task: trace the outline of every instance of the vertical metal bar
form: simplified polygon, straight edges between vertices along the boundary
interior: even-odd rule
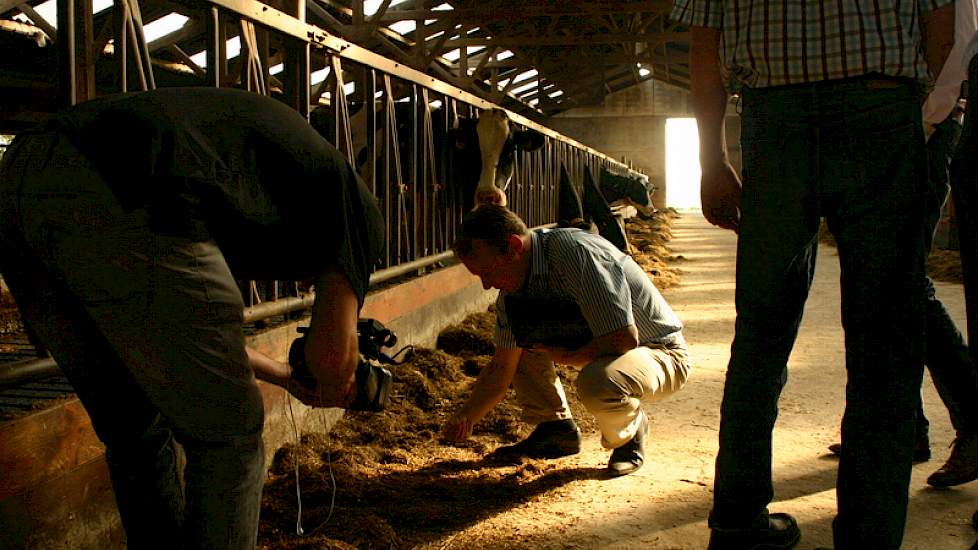
[[[432,142],[432,129],[428,90],[422,87],[420,91],[421,95],[420,109],[415,110],[421,117],[421,140],[420,147],[421,155],[419,184],[421,188],[421,196],[420,215],[422,236],[420,257],[426,256],[432,252],[432,244],[430,239],[434,226],[434,220],[430,215],[429,199],[434,195],[434,179],[429,176],[433,167],[431,146]]]
[[[394,264],[392,255],[398,252],[400,248],[400,235],[399,210],[395,208],[393,217],[391,213],[391,209],[393,200],[390,177],[391,171],[391,144],[388,138],[389,120],[393,102],[390,75],[384,74],[383,80],[384,90],[384,108],[382,137],[383,143],[383,181],[386,209],[385,218],[387,222],[387,234],[386,238],[387,248],[387,267]],[[397,238],[397,244],[392,247],[391,242],[392,232]]]
[[[263,85],[263,95],[269,95],[269,84],[271,76],[269,70],[269,61],[270,57],[269,44],[269,32],[263,28],[257,28],[253,25],[251,25],[256,39],[257,56],[259,60],[261,72],[261,81]]]
[[[410,179],[411,200],[410,204],[411,210],[411,229],[409,233],[411,240],[410,247],[412,260],[420,257],[420,248],[419,237],[420,233],[419,206],[419,187],[421,183],[419,176],[419,130],[418,126],[419,100],[419,93],[417,84],[412,83],[410,87],[410,93],[409,97],[413,107],[410,111],[411,142],[409,171]]]
[[[380,198],[378,193],[376,173],[377,167],[377,159],[380,152],[376,137],[377,121],[377,70],[369,67],[364,77],[367,81],[364,90],[363,108],[365,115],[365,124],[364,133],[366,137],[366,147],[369,152],[367,171],[369,172],[371,181],[367,182],[376,197]]]
[[[93,15],[92,0],[74,0],[75,55],[75,101],[80,102],[94,99],[96,94],[95,81],[96,62],[98,57],[94,51],[94,42],[96,38]]]
[[[155,81],[150,54],[143,30],[141,11],[138,0],[128,0],[131,2],[130,17],[130,24],[134,37],[134,44],[137,62],[142,67],[141,74],[141,80],[144,90],[151,89],[155,89]]]
[[[139,79],[141,89],[146,91],[147,87],[146,75],[140,51],[140,41],[136,33],[134,23],[132,10],[133,8],[132,0],[126,0],[127,6],[124,34],[126,32],[130,41],[131,49],[133,53],[133,59]]]
[[[310,110],[310,49],[309,42],[302,40],[286,39],[285,50],[283,94],[287,103],[291,105],[303,116],[308,118]],[[306,21],[306,0],[287,0],[288,7],[283,10],[300,21]]]
[[[264,73],[260,56],[254,24],[249,20],[242,18],[239,22],[239,35],[241,46],[241,52],[239,56],[242,60],[240,75],[241,84],[244,89],[265,95]]]
[[[127,47],[128,35],[126,31],[128,15],[128,0],[114,0],[113,17],[113,35],[115,39],[114,46],[114,51],[118,70],[117,79],[118,87],[121,92],[128,92],[128,77],[127,73],[128,65]]]
[[[57,0],[57,13],[59,28],[57,35],[59,75],[58,86],[58,103],[62,106],[71,106],[77,102],[76,82],[75,19],[74,0]]]
[[[224,65],[226,44],[221,13],[217,7],[211,7],[206,15],[206,52],[206,82],[212,87],[221,87],[224,73],[222,69]]]
[[[350,126],[350,120],[344,86],[343,70],[339,56],[327,55],[334,78],[335,86],[331,98],[336,124],[336,134],[337,148],[346,155],[351,165],[356,165],[356,153],[353,149]]]

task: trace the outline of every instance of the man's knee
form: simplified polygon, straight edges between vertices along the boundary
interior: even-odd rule
[[[634,393],[635,388],[630,387],[625,375],[620,370],[620,365],[615,365],[625,355],[602,357],[587,365],[582,369],[575,381],[575,386],[582,404],[589,410],[610,402],[619,403],[628,398]]]
[[[664,397],[681,389],[686,384],[692,367],[684,349],[652,348],[641,346],[619,356],[602,358],[584,367],[576,380],[576,388],[583,403],[590,408],[594,404],[611,401],[620,401],[627,398],[654,399]]]

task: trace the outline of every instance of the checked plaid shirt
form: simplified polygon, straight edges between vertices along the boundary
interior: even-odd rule
[[[920,15],[947,4],[952,0],[674,0],[671,19],[686,25],[721,29],[720,64],[729,89],[735,91],[744,86],[755,88],[815,82],[855,77],[871,73],[915,79],[926,87],[931,81],[921,49]]]

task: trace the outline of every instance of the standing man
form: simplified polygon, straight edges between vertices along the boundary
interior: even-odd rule
[[[951,453],[944,465],[928,477],[927,484],[939,487],[955,486],[978,479],[978,372],[972,362],[963,336],[936,295],[932,281],[928,278],[926,282],[927,312],[927,366],[938,392],[947,408],[956,436]],[[965,50],[978,29],[978,2],[974,0],[956,0],[955,16],[954,45],[923,108],[929,165],[929,187],[924,238],[929,251],[934,232],[949,191],[949,167],[961,129],[961,108],[958,104],[962,81],[967,80],[967,66],[971,59],[965,59]]]
[[[103,444],[129,548],[251,549],[255,547],[264,474],[263,407],[255,377],[289,388],[305,402],[320,406],[347,406],[356,394],[354,373],[359,361],[356,326],[371,267],[382,245],[383,223],[374,199],[343,158],[295,112],[276,100],[239,90],[200,88],[172,88],[106,97],[80,104],[16,138],[0,164],[0,268],[26,320],[70,379]],[[265,278],[314,281],[317,289],[305,359],[318,385],[291,383],[291,368],[246,348],[242,327],[244,304],[235,279]],[[183,477],[178,471],[175,442],[187,453]]]
[[[927,366],[941,399],[946,407],[956,434],[950,455],[942,467],[927,478],[927,483],[936,487],[949,487],[978,479],[978,375],[961,332],[936,295],[933,283],[928,276],[926,283],[927,309]],[[965,50],[978,29],[978,2],[974,0],[955,0],[954,45],[924,106],[924,132],[927,137],[928,181],[928,196],[924,228],[924,243],[928,252],[950,188],[948,171],[961,130],[962,105],[958,105],[962,82],[968,79],[967,68],[970,59],[965,59]],[[922,406],[918,412],[917,430],[926,432],[928,423]]]
[[[499,289],[494,357],[478,377],[469,398],[443,429],[447,440],[461,440],[471,435],[472,429],[504,396],[512,383],[527,421],[537,427],[523,442],[495,450],[496,457],[553,458],[578,453],[582,441],[554,367],[555,362],[581,368],[575,384],[583,404],[597,419],[604,447],[612,450],[607,472],[614,476],[629,474],[642,467],[649,422],[639,402],[661,399],[682,388],[691,369],[681,323],[646,274],[634,261],[602,237],[575,228],[529,231],[521,219],[503,206],[481,205],[465,217],[454,251],[471,273],[481,278],[484,287]]]
[[[926,291],[926,346],[925,363],[940,397],[947,409],[956,437],[948,460],[927,479],[928,484],[938,487],[954,486],[978,479],[978,373],[972,363],[964,337],[938,297],[930,277],[925,279]],[[949,166],[962,130],[963,106],[958,105],[962,81],[967,79],[966,68],[970,59],[964,59],[966,46],[978,30],[978,2],[974,0],[956,0],[954,45],[932,90],[923,106],[924,131],[927,138],[928,174],[924,229],[925,253],[929,253],[938,221],[949,193]],[[916,435],[914,453],[914,462],[929,460],[931,454],[928,435],[929,424],[921,401],[915,424]],[[834,453],[841,453],[841,445],[837,443],[828,448]]]
[[[834,524],[835,548],[899,548],[906,516],[916,408],[923,367],[925,307],[923,225],[926,171],[920,104],[932,74],[938,74],[951,47],[954,13],[951,0],[814,2],[789,0],[779,2],[675,0],[672,18],[691,27],[691,87],[701,142],[702,208],[708,222],[738,232],[736,305],[737,321],[723,397],[713,508],[710,516],[711,548],[793,548],[801,535],[791,515],[767,512],[772,497],[772,435],[780,393],[787,379],[786,362],[794,343],[814,271],[820,217],[825,217],[839,247],[848,380],[837,489],[839,508]],[[742,97],[743,185],[726,158],[723,120],[730,91]]]

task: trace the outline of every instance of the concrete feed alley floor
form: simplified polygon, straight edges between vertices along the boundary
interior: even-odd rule
[[[706,519],[711,504],[713,471],[723,380],[734,324],[735,234],[710,226],[698,212],[684,212],[673,224],[672,251],[683,256],[681,283],[663,293],[685,323],[696,369],[686,388],[667,400],[644,405],[653,418],[646,465],[633,475],[615,479],[582,478],[574,480],[538,498],[480,522],[431,547],[554,548],[651,548],[688,549],[705,548],[708,538]],[[798,549],[831,546],[831,523],[836,507],[834,486],[838,461],[825,448],[836,440],[844,404],[844,351],[839,309],[839,268],[835,248],[823,245],[819,251],[818,266],[798,340],[789,361],[789,380],[782,397],[774,439],[775,510],[794,514],[804,535]],[[978,503],[978,482],[947,490],[934,490],[924,480],[946,460],[954,436],[946,411],[926,374],[923,393],[931,428],[932,460],[913,467],[909,518],[903,547],[907,549],[969,549],[978,537],[969,523]],[[554,461],[558,468],[599,469],[607,463],[608,452],[601,449],[596,433],[588,435],[582,454]],[[965,325],[963,288],[959,284],[937,283],[938,294],[962,329]]]

